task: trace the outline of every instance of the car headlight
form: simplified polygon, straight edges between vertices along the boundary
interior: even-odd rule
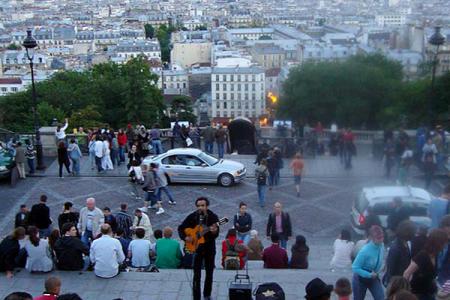
[[[6,166],[0,166],[0,171],[6,171],[7,170]]]
[[[239,175],[245,172],[245,168],[244,168],[240,170],[239,169],[236,173],[238,174],[236,175]]]

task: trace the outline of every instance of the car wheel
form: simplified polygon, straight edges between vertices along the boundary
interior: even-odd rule
[[[221,174],[218,180],[220,185],[224,187],[228,187],[234,184],[234,180],[233,176],[227,173],[224,174]]]

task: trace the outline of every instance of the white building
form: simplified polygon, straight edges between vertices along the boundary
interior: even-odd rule
[[[163,93],[167,95],[189,95],[189,82],[188,71],[181,69],[175,69],[173,70],[163,70],[162,77]]]
[[[386,14],[378,15],[375,17],[375,21],[378,26],[384,27],[388,27],[395,26],[393,27],[401,26],[405,25],[406,21],[406,16],[403,14],[398,14],[392,13],[394,14]]]
[[[212,68],[211,79],[212,111],[213,120],[220,122],[227,118],[232,118],[242,116],[253,118],[257,118],[265,113],[266,104],[265,97],[265,74],[264,69],[254,66],[241,66],[238,64],[234,67],[216,67]]]
[[[155,39],[151,40],[122,40],[118,42],[116,46],[112,46],[108,47],[108,51],[111,56],[115,56],[120,61],[126,61],[133,58],[143,55],[150,59],[161,60],[161,51],[160,46],[158,40]]]
[[[229,33],[230,33],[233,39],[250,40],[258,40],[260,37],[265,36],[272,38],[274,34],[274,29],[272,28],[239,28],[237,29],[229,29]]]
[[[20,91],[24,89],[24,84],[21,78],[0,78],[0,96],[4,96],[11,93],[15,93]]]

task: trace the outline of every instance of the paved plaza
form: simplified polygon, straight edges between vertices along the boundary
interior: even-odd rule
[[[243,201],[247,203],[254,222],[253,226],[264,239],[267,217],[275,201],[281,201],[285,211],[290,212],[294,235],[301,234],[306,236],[310,249],[310,270],[290,270],[274,271],[262,269],[261,265],[250,265],[250,274],[253,282],[277,281],[281,284],[288,295],[287,299],[303,299],[305,284],[317,275],[332,284],[340,275],[350,277],[351,273],[334,273],[329,270],[328,264],[332,254],[332,244],[341,229],[349,226],[349,214],[352,203],[363,186],[369,186],[394,184],[383,178],[383,170],[381,162],[368,157],[356,157],[353,170],[345,171],[336,157],[323,157],[306,160],[305,174],[301,189],[301,197],[297,199],[292,178],[285,162],[280,185],[267,192],[265,208],[260,208],[257,204],[256,182],[252,176],[254,168],[253,162],[254,158],[249,156],[227,156],[245,163],[250,176],[243,182],[227,189],[216,185],[170,185],[171,189],[177,202],[177,206],[170,206],[164,201],[165,213],[157,216],[152,210],[149,214],[154,229],[161,229],[165,226],[176,228],[188,213],[194,210],[194,200],[200,196],[207,196],[211,202],[210,208],[220,216],[232,217],[236,214],[239,202]],[[5,183],[0,183],[0,198],[3,204],[0,209],[0,235],[3,236],[12,230],[14,216],[20,205],[24,203],[30,206],[37,202],[40,194],[46,194],[49,198],[48,203],[54,221],[57,217],[61,211],[63,202],[71,200],[77,211],[83,206],[87,197],[95,197],[99,208],[108,206],[114,211],[118,210],[120,203],[127,202],[131,213],[143,204],[142,200],[137,200],[131,193],[142,192],[127,181],[125,166],[99,177],[91,168],[87,162],[83,162],[82,177],[68,177],[61,179],[57,177],[56,161],[40,176],[20,181],[13,189]],[[63,278],[63,291],[77,292],[85,299],[112,299],[120,297],[124,299],[189,299],[191,272],[183,270],[164,270],[159,273],[125,273],[112,280],[97,279],[91,272],[84,273],[72,272],[54,272]],[[42,290],[45,275],[31,275],[23,270],[13,279],[0,278],[0,297],[14,290],[26,290],[37,296]],[[228,299],[227,288],[234,273],[230,271],[216,270],[213,294],[217,299]],[[217,243],[221,241],[231,225],[227,224],[221,230]],[[412,180],[412,185],[423,186],[423,183],[416,173]],[[269,240],[264,240],[265,246],[269,245]],[[438,191],[439,185],[435,184],[434,188]],[[219,262],[220,254],[215,257]]]

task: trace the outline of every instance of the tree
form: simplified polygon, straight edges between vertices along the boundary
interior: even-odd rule
[[[147,39],[153,39],[155,34],[155,28],[150,24],[145,24],[144,27],[145,31],[145,35]]]
[[[359,126],[364,125],[369,128],[379,128],[383,123],[383,109],[397,99],[402,82],[402,67],[398,62],[392,61],[379,54],[373,55],[358,55],[350,58],[346,61],[324,62],[313,62],[307,63],[290,71],[289,76],[283,86],[283,93],[279,103],[280,108],[278,113],[300,123],[313,123],[320,121],[325,124],[336,122],[343,126]]]
[[[196,117],[193,113],[192,104],[192,99],[187,96],[181,95],[173,98],[170,109],[170,113],[173,118],[174,115],[176,119],[184,121],[188,121],[191,123],[195,124],[196,122]]]
[[[259,37],[259,40],[271,40],[273,39],[269,36],[267,35],[263,35]]]
[[[12,43],[5,48],[8,50],[20,50],[22,49],[21,46],[14,43]]]
[[[163,62],[170,62],[170,43],[171,33],[175,31],[175,27],[171,26],[171,25],[168,27],[164,24],[157,29],[156,35],[160,44],[161,52],[161,58]]]

